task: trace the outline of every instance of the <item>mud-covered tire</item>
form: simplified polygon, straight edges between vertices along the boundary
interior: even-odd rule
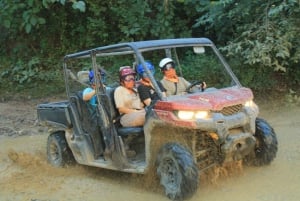
[[[63,167],[68,164],[72,164],[74,162],[74,158],[72,153],[67,144],[67,142],[65,136],[63,132],[57,132],[53,133],[48,136],[47,145],[47,156],[48,162],[52,165],[56,167]]]
[[[278,149],[278,143],[276,135],[273,128],[263,119],[257,117],[256,122],[256,131],[254,137],[256,138],[257,142],[253,153],[245,157],[244,162],[247,165],[259,166],[268,165],[273,161],[276,156]]]
[[[165,188],[165,193],[169,199],[174,200],[182,200],[190,197],[194,194],[198,187],[199,180],[198,175],[198,169],[196,164],[191,153],[187,149],[180,145],[176,143],[168,143],[163,146],[159,152],[156,163],[157,165],[157,173],[160,180],[160,184]]]

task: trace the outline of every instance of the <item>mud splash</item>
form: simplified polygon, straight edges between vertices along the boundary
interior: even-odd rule
[[[56,169],[52,167],[48,164],[44,154],[40,152],[35,154],[28,153],[22,152],[17,152],[14,150],[9,150],[8,155],[9,160],[10,158],[10,163],[5,170],[6,171],[12,168],[16,171],[11,171],[9,177],[5,177],[1,179],[1,188],[3,190],[12,190],[18,192],[25,191],[33,189],[38,189],[39,192],[44,191],[44,192],[55,191],[60,187],[63,182],[63,177],[74,176],[72,172],[71,168],[66,168]],[[55,186],[53,182],[51,181],[55,181]]]
[[[103,200],[107,201],[134,200],[152,201],[153,200],[168,201],[158,180],[155,168],[148,175],[142,175],[123,173],[85,166],[76,165],[65,168],[54,168],[47,163],[46,150],[47,133],[34,125],[36,112],[34,105],[25,103],[19,104],[0,103],[0,128],[4,128],[0,132],[0,201],[90,201]],[[239,161],[222,167],[215,167],[206,171],[201,174],[199,189],[189,201],[213,201],[217,200],[230,201],[250,200],[255,201],[296,201],[300,200],[299,186],[300,176],[299,168],[300,164],[300,135],[299,130],[300,108],[270,107],[270,110],[262,110],[261,116],[268,120],[277,133],[279,144],[279,152],[273,163],[269,166],[257,167],[243,167]],[[22,130],[28,130],[23,136],[19,135]],[[158,139],[157,146],[160,143]]]
[[[7,156],[9,160],[5,169],[0,170],[0,174],[6,172],[6,176],[2,176],[0,184],[1,191],[26,192],[36,191],[40,194],[52,194],[65,188],[65,186],[69,183],[64,180],[71,178],[74,180],[85,180],[85,184],[87,178],[93,178],[100,181],[106,180],[110,180],[111,183],[115,183],[119,185],[129,186],[133,188],[144,190],[159,195],[164,195],[164,191],[158,180],[155,170],[148,173],[150,174],[143,175],[123,173],[107,170],[103,170],[98,168],[88,167],[79,165],[69,166],[65,168],[55,168],[48,164],[45,153],[41,152],[34,153],[18,152],[12,149],[8,151]],[[242,162],[233,162],[225,166],[212,168],[200,175],[200,186],[218,186],[218,181],[219,181],[234,175],[242,174],[243,171]],[[30,193],[26,193],[28,200],[35,200],[36,198]]]

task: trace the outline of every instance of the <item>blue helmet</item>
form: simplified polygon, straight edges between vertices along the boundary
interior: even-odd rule
[[[94,71],[92,70],[90,70],[89,73],[89,80],[90,84],[93,84],[95,81],[94,75]]]
[[[144,75],[145,71],[145,70],[142,64],[139,64],[136,69],[136,70],[139,75],[139,76],[143,77],[145,74]],[[148,61],[145,62],[146,66],[151,73],[152,73],[153,76],[155,72],[155,69],[152,63]]]
[[[90,69],[89,74],[89,83],[91,84],[95,83],[95,75],[94,71]],[[99,74],[100,72],[103,83],[105,82],[105,74],[106,76],[105,72],[104,72],[99,69]]]

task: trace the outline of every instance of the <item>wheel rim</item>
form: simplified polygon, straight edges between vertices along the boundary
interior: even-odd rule
[[[178,169],[178,167],[176,163],[170,158],[165,158],[160,165],[161,179],[161,183],[165,188],[166,193],[169,198],[171,199],[175,199],[177,193],[180,188],[182,177]]]

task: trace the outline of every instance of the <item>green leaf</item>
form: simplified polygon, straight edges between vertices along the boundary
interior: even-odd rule
[[[33,16],[30,18],[30,21],[31,25],[35,26],[37,23],[37,18]]]
[[[32,26],[31,25],[30,23],[27,23],[25,27],[25,29],[26,33],[30,33],[31,31]]]
[[[23,18],[25,22],[29,21],[30,15],[28,11],[26,11],[22,14],[22,18]]]
[[[38,19],[38,23],[41,24],[45,24],[46,22],[46,20],[44,18],[40,17]]]
[[[36,64],[39,64],[40,62],[39,58],[35,57],[34,57],[28,62],[28,66],[31,67]]]
[[[81,12],[85,12],[86,6],[85,8],[85,3],[82,1],[77,1],[79,2],[74,2],[72,6],[74,8],[72,9],[77,9],[81,11]]]
[[[27,75],[27,71],[25,70],[24,70],[20,72],[22,75]]]
[[[48,1],[49,0],[43,0],[42,3],[43,6],[48,9],[49,8]]]
[[[27,2],[29,6],[33,6],[33,0],[27,0]]]
[[[4,25],[6,28],[10,28],[11,24],[10,20],[4,20]]]

